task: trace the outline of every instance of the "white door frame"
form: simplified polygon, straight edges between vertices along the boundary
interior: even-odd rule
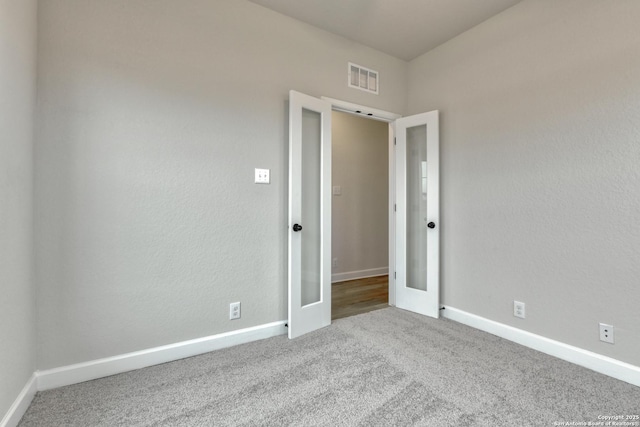
[[[396,306],[396,292],[394,272],[395,272],[395,230],[396,226],[395,219],[395,151],[394,147],[395,143],[395,120],[402,117],[401,115],[394,113],[348,102],[327,97],[322,96],[321,99],[330,102],[333,110],[353,114],[363,118],[380,121],[388,123],[389,128],[388,132],[389,138],[388,146],[389,156],[389,185],[388,192],[389,196],[388,211],[389,254],[389,269],[388,273],[389,277],[388,283],[389,305]]]

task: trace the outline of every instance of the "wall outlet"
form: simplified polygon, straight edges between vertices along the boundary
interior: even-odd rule
[[[513,315],[516,317],[523,318],[524,320],[525,316],[525,303],[523,302],[515,301],[514,299],[513,308]]]
[[[230,304],[229,318],[230,320],[239,319],[241,316],[241,311],[240,302],[235,302]]]
[[[614,344],[614,327],[611,325],[600,323],[599,326],[599,331],[600,339],[601,341],[609,343]]]
[[[338,263],[338,258],[333,258],[332,261],[332,267],[335,268],[337,267]]]

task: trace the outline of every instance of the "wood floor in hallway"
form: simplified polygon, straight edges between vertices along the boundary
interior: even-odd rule
[[[388,307],[388,275],[332,283],[332,320],[356,315],[383,308]]]

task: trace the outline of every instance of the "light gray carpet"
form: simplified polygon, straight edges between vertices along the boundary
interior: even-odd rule
[[[368,426],[551,426],[560,421],[596,422],[599,415],[639,414],[640,410],[640,388],[599,374],[448,320],[435,320],[393,308],[387,308],[358,316],[337,320],[331,326],[292,341],[283,336],[226,349],[187,359],[54,390],[38,393],[19,426],[285,426],[289,425]]]

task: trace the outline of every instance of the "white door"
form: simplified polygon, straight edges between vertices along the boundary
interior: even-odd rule
[[[288,338],[294,338],[317,329],[327,326],[331,323],[331,113],[331,103],[290,90],[289,123],[289,201],[288,256]]]
[[[439,144],[438,110],[398,119],[395,123],[396,139],[396,175],[396,307],[437,318],[439,314]]]

